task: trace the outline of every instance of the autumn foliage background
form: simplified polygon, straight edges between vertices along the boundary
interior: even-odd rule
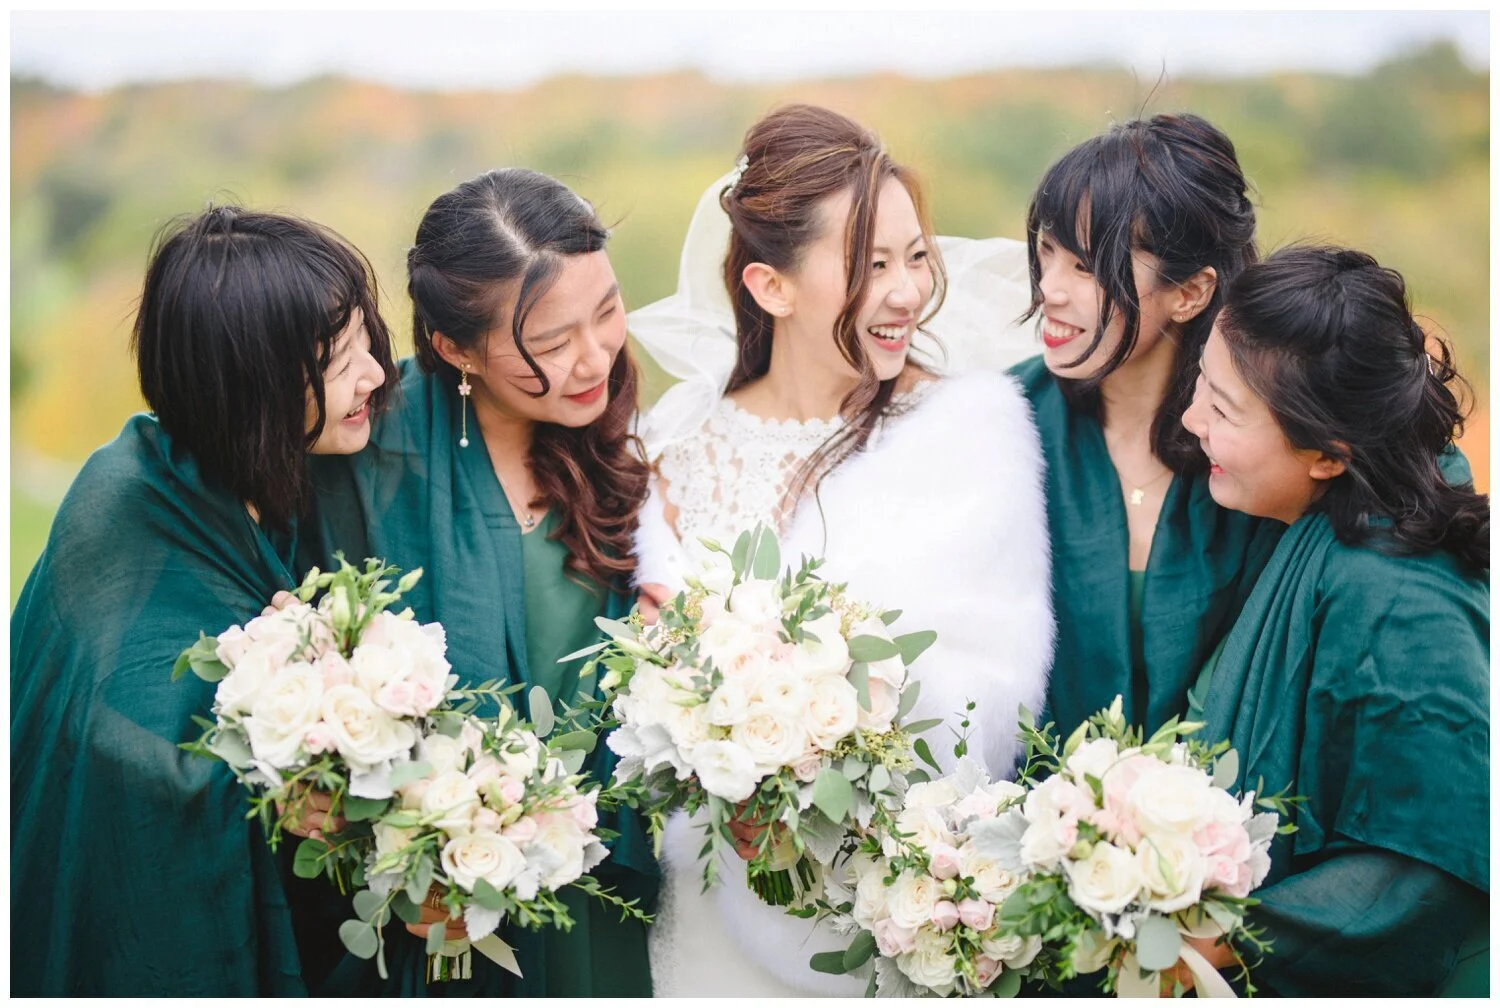
[[[366,252],[380,275],[387,317],[407,348],[410,322],[402,269],[406,247],[428,202],[458,182],[493,167],[523,165],[556,175],[595,203],[614,231],[610,255],[631,309],[666,295],[675,288],[678,252],[693,208],[704,187],[732,165],[745,130],[762,112],[791,99],[830,105],[875,128],[898,157],[921,171],[940,233],[1021,237],[1025,205],[1044,167],[1071,146],[1117,121],[1162,112],[1193,110],[1227,131],[1255,188],[1263,250],[1308,237],[1361,247],[1406,275],[1417,312],[1454,342],[1477,398],[1463,442],[1481,489],[1488,490],[1489,77],[1466,67],[1450,45],[1439,43],[1356,77],[1299,73],[1233,79],[1147,78],[1113,69],[1017,70],[930,81],[883,75],[772,85],[725,85],[692,73],[613,79],[568,76],[513,92],[420,92],[326,77],[279,90],[215,81],[121,88],[101,95],[78,94],[13,77],[11,96],[12,600],[39,552],[54,508],[81,461],[142,407],[127,346],[150,241],[165,221],[214,200],[300,213],[333,227]],[[654,399],[667,380],[653,369],[645,391]]]

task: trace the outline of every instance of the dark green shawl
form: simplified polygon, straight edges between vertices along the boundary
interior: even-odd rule
[[[244,790],[222,763],[190,755],[175,745],[200,735],[189,715],[208,715],[216,687],[191,676],[174,684],[169,676],[176,656],[203,631],[212,634],[257,615],[275,591],[291,586],[291,542],[269,540],[233,496],[205,486],[193,459],[176,447],[151,415],[129,420],[118,438],[93,454],[66,495],[12,617],[11,722],[11,991],[12,995],[279,996],[305,993],[278,867],[257,824],[247,820]]]
[[[1052,553],[1053,600],[1058,636],[1048,690],[1049,715],[1064,735],[1119,695],[1123,696],[1125,718],[1152,728],[1185,710],[1187,692],[1205,659],[1232,623],[1283,527],[1278,523],[1223,509],[1213,501],[1205,477],[1173,477],[1159,516],[1148,561],[1142,604],[1141,644],[1146,668],[1133,668],[1129,612],[1128,535],[1120,484],[1097,420],[1070,407],[1040,356],[1012,368],[1033,406],[1045,458],[1047,507]]]
[[[351,562],[375,555],[406,570],[421,566],[425,576],[405,599],[422,621],[440,621],[446,629],[449,662],[464,683],[496,678],[527,683],[526,594],[520,532],[470,414],[471,445],[459,448],[459,399],[453,391],[422,373],[411,358],[402,363],[402,380],[396,406],[376,422],[370,446],[357,456],[317,459],[314,473],[327,544],[344,550]],[[502,937],[516,949],[525,979],[516,981],[476,954],[474,982],[446,984],[446,991],[520,995],[628,993],[609,989],[609,977],[592,976],[592,961],[549,962],[548,946],[574,939],[551,932],[532,934],[507,928]],[[628,814],[600,823],[621,833],[608,858],[593,874],[625,895],[654,903],[659,872],[637,816]],[[408,957],[408,967],[393,968],[391,985],[373,979],[373,965],[345,961],[331,981],[330,992],[375,991],[427,992],[414,964],[425,961],[418,941],[397,924],[387,928],[388,956]],[[616,757],[601,742],[596,748],[589,772],[602,781],[612,772]],[[614,591],[606,604],[606,615],[622,616],[631,605],[628,596]],[[327,556],[308,561],[328,564]]]
[[[1240,754],[1243,784],[1273,792],[1287,786],[1307,800],[1294,817],[1299,830],[1273,846],[1273,867],[1252,918],[1277,944],[1258,976],[1278,994],[1431,993],[1450,974],[1461,942],[1487,917],[1489,857],[1489,596],[1487,579],[1463,572],[1447,552],[1404,558],[1338,542],[1324,516],[1310,514],[1289,527],[1237,622],[1204,691],[1204,738],[1228,738]]]

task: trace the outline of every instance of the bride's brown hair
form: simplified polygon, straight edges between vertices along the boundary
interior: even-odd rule
[[[886,178],[897,179],[910,195],[926,239],[935,289],[919,326],[925,324],[940,308],[946,287],[946,277],[919,183],[912,171],[894,161],[874,133],[839,113],[814,105],[794,104],[775,109],[750,128],[743,144],[744,167],[738,181],[719,195],[732,227],[723,273],[735,317],[738,356],[725,392],[732,392],[768,373],[774,320],[757,302],[742,280],[746,266],[761,262],[783,272],[796,270],[808,245],[819,238],[824,221],[820,209],[826,200],[847,191],[852,200],[845,232],[846,301],[834,324],[834,340],[844,359],[859,372],[859,382],[840,405],[840,413],[850,420],[843,430],[819,448],[793,482],[790,495],[794,501],[809,484],[864,446],[878,423],[891,412],[896,378],[879,382],[860,342],[856,321],[870,282],[873,239],[879,191]]]

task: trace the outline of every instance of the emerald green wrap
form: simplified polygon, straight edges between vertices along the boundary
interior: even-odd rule
[[[1294,816],[1298,831],[1275,841],[1271,871],[1250,918],[1276,945],[1255,980],[1280,995],[1433,993],[1450,980],[1463,943],[1484,939],[1488,911],[1489,835],[1489,595],[1487,579],[1464,572],[1447,552],[1404,557],[1339,543],[1325,517],[1309,514],[1286,530],[1199,693],[1203,698],[1204,739],[1228,738],[1241,757],[1241,785],[1307,797]],[[1483,969],[1469,975],[1465,994],[1488,991]]]
[[[1139,661],[1132,659],[1127,525],[1120,485],[1097,420],[1071,407],[1040,356],[1012,367],[1032,405],[1046,464],[1046,495],[1052,554],[1053,612],[1058,625],[1055,656],[1048,687],[1048,715],[1064,735],[1120,694],[1126,721],[1154,728],[1185,709],[1187,692],[1203,663],[1232,623],[1285,526],[1218,507],[1211,496],[1206,478],[1174,476],[1157,521],[1142,588]]]
[[[129,419],[118,438],[92,455],[67,493],[11,618],[11,995],[280,996],[306,994],[279,867],[257,823],[246,819],[247,795],[224,763],[188,754],[176,746],[201,734],[189,716],[208,716],[216,687],[193,676],[171,682],[174,659],[203,632],[211,635],[256,616],[276,591],[294,586],[291,537],[267,537],[233,496],[204,485],[196,465],[147,414]]]
[[[327,546],[340,549],[353,561],[375,555],[406,570],[423,567],[425,576],[405,599],[422,621],[440,621],[446,629],[448,659],[464,684],[496,679],[529,684],[556,676],[530,673],[526,627],[528,602],[548,597],[552,587],[527,585],[520,531],[475,426],[470,446],[459,447],[459,396],[408,360],[402,362],[400,392],[390,411],[376,421],[370,444],[359,456],[316,458],[314,476]],[[524,979],[515,979],[475,952],[473,979],[426,986],[422,943],[396,922],[385,929],[391,981],[379,982],[373,963],[346,957],[324,981],[308,975],[314,990],[327,993],[498,994],[517,996],[647,996],[651,993],[644,924],[619,921],[619,913],[585,897],[566,895],[578,924],[569,932],[550,930],[534,933],[503,927],[501,937],[515,948]],[[650,844],[636,814],[601,815],[601,826],[621,833],[593,875],[628,899],[640,898],[648,910],[654,905],[659,875]],[[619,618],[628,612],[631,598],[619,590],[600,595],[598,614]],[[588,771],[601,782],[612,773],[616,758],[601,741],[595,748]],[[327,555],[306,560],[326,566],[332,559]]]

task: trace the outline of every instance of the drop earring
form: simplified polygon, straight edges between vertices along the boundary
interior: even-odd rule
[[[461,400],[461,435],[459,441],[460,447],[466,447],[470,444],[467,435],[467,404],[472,392],[472,388],[469,382],[467,364],[461,372],[461,378],[457,390]]]

